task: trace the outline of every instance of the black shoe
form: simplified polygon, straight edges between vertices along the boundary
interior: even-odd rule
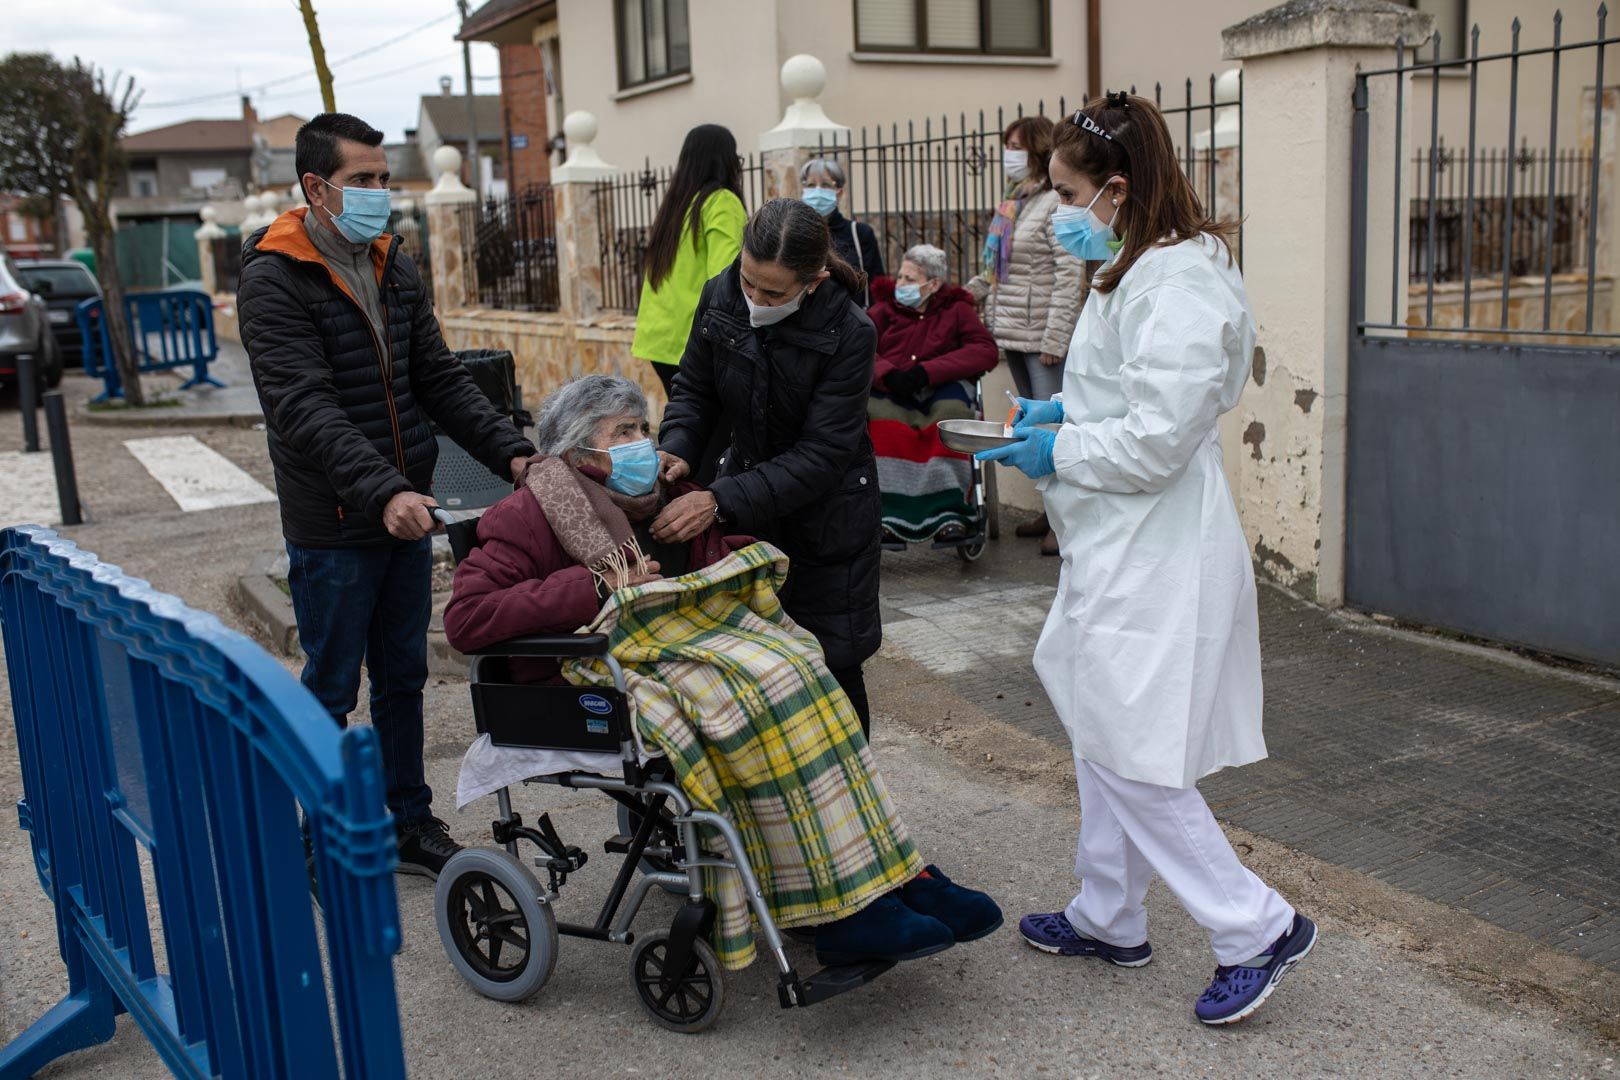
[[[404,825],[399,829],[398,873],[421,875],[436,881],[445,864],[463,848],[450,837],[447,825],[437,817],[429,817]]]

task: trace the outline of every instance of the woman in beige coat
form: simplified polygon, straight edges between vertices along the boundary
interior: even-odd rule
[[[965,286],[979,301],[986,301],[985,321],[1005,357],[1020,397],[1047,400],[1061,390],[1064,360],[1088,287],[1084,264],[1062,247],[1054,236],[1051,219],[1059,200],[1048,179],[1047,168],[1053,144],[1053,123],[1043,116],[1024,116],[1008,126],[1003,134],[1004,169],[1008,182],[1007,197],[997,208],[983,252],[983,271]],[[1021,537],[1042,537],[1042,554],[1057,555],[1056,539],[1044,515],[1016,530]]]

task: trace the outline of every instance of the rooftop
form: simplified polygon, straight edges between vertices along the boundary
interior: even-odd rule
[[[251,152],[253,148],[252,132],[254,126],[242,118],[225,120],[189,120],[127,136],[121,141],[125,152],[142,154],[229,151]]]
[[[465,95],[424,95],[421,99],[421,109],[430,118],[432,127],[441,139],[451,142],[464,141],[467,137],[467,112]],[[505,128],[501,99],[498,95],[475,95],[475,102],[477,130],[480,141],[500,141]]]
[[[528,43],[527,24],[515,27],[508,25],[526,16],[535,15],[534,21],[555,16],[555,0],[489,0],[470,14],[458,33],[458,40],[469,41],[481,40],[502,43]]]

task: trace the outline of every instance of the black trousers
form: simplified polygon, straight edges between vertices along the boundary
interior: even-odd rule
[[[850,667],[831,670],[832,674],[851,701],[859,719],[863,734],[870,739],[871,713],[861,665],[855,665]]]

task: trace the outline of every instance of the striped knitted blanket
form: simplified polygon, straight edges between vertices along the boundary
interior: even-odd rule
[[[920,402],[907,395],[892,396],[874,389],[868,401],[869,431],[876,455],[884,526],[906,543],[931,540],[945,525],[957,523],[972,531],[977,520],[966,499],[972,475],[968,458],[944,447],[936,429],[942,419],[976,419],[972,383],[961,381],[934,387],[930,398]]]
[[[694,574],[617,591],[588,632],[609,634],[611,652],[624,668],[639,733],[667,755],[693,807],[724,814],[736,825],[775,921],[783,927],[816,925],[851,914],[920,873],[923,864],[896,813],[848,699],[828,671],[814,637],[787,618],[776,595],[788,572],[787,557],[769,544],[755,543]],[[751,921],[740,877],[728,871],[704,871],[719,909],[714,944],[723,966],[740,969],[756,955]],[[565,665],[566,678],[579,685],[610,684],[605,665],[582,659]],[[710,834],[704,846],[730,856],[722,837]]]

